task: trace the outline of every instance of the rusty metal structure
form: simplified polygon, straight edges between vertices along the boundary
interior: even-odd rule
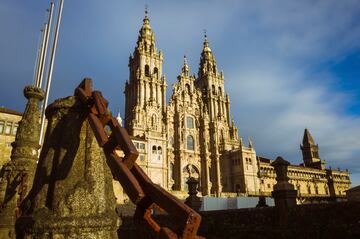
[[[144,238],[168,238],[172,239],[179,238],[183,239],[198,238],[204,238],[197,235],[197,231],[200,225],[201,217],[198,213],[183,203],[158,185],[154,184],[151,180],[136,163],[138,153],[129,136],[126,130],[120,126],[118,122],[110,113],[107,108],[109,103],[102,95],[101,91],[93,91],[91,79],[85,78],[75,90],[75,94],[80,100],[89,109],[88,120],[99,145],[102,147],[105,154],[107,163],[115,180],[119,181],[132,202],[137,205],[134,217],[135,223]],[[179,218],[180,230],[176,231],[164,226],[159,225],[152,216],[153,209],[167,212],[169,214]],[[120,157],[119,150],[123,151],[124,157]],[[110,131],[104,128],[109,127]]]

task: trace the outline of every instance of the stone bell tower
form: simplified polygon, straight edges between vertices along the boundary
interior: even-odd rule
[[[145,158],[142,162],[146,165],[145,171],[154,182],[162,186],[167,186],[167,171],[168,169],[166,160],[166,79],[162,72],[163,55],[162,52],[157,50],[155,43],[155,36],[151,28],[149,19],[146,9],[142,27],[141,27],[135,49],[129,60],[129,78],[125,85],[125,127],[129,134],[135,138],[145,140],[146,144],[145,149],[142,149]]]
[[[166,110],[166,80],[162,73],[162,69],[163,55],[161,51],[158,52],[155,43],[155,36],[151,28],[149,19],[146,10],[143,24],[139,32],[137,43],[134,52],[129,59],[129,79],[126,83],[125,88],[125,95],[126,99],[125,110],[125,127],[132,136],[143,136],[147,130],[161,134],[163,130],[163,121]]]
[[[218,195],[220,195],[222,191],[222,185],[226,185],[229,184],[229,178],[221,175],[222,168],[228,168],[228,165],[223,165],[226,161],[221,159],[224,152],[235,148],[239,147],[239,143],[237,129],[230,119],[230,99],[224,88],[224,77],[223,72],[219,72],[217,66],[214,54],[209,46],[209,43],[206,34],[200,59],[200,64],[198,72],[198,76],[195,82],[195,86],[202,92],[202,100],[209,115],[208,129],[209,133],[209,144],[214,146],[210,148],[210,155],[211,165],[210,169],[211,193]]]

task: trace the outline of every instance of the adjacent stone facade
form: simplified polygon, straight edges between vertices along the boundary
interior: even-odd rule
[[[336,200],[336,198],[341,199],[346,197],[346,192],[350,187],[351,184],[348,170],[332,169],[325,169],[325,162],[320,159],[318,146],[315,142],[308,129],[305,129],[304,133],[303,142],[301,149],[303,153],[303,159],[304,163],[299,165],[288,165],[288,172],[289,182],[294,185],[298,195],[298,203],[302,203],[312,201],[321,201]],[[260,191],[262,195],[270,196],[274,186],[276,183],[276,174],[274,168],[271,164],[274,160],[267,159],[262,157],[258,157],[260,185]]]
[[[206,36],[203,45],[197,77],[191,74],[186,57],[180,73],[175,84],[168,104],[166,106],[166,79],[163,73],[163,53],[157,50],[155,43],[155,35],[151,28],[149,19],[146,15],[139,33],[136,47],[129,59],[129,79],[125,85],[125,127],[128,131],[140,153],[138,163],[154,182],[171,191],[176,195],[186,196],[187,186],[186,182],[191,176],[199,180],[199,189],[203,195],[227,196],[246,195],[261,195],[270,196],[275,182],[275,174],[274,169],[270,164],[272,160],[257,156],[253,143],[249,140],[247,147],[238,135],[237,127],[231,118],[230,107],[230,98],[225,89],[223,72],[218,70],[216,61]],[[350,187],[349,173],[345,171],[325,169],[325,161],[320,159],[319,150],[308,130],[305,130],[302,148],[304,165],[289,165],[289,174],[290,182],[294,184],[299,196],[298,202],[303,202],[305,198],[332,197],[345,196],[344,191]]]
[[[0,168],[10,160],[10,157],[12,148],[11,143],[15,141],[15,137],[18,127],[19,123],[20,119],[21,121],[22,113],[12,110],[6,108],[0,107]]]

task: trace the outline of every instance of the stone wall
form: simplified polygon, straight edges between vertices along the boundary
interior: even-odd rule
[[[202,216],[202,222],[200,227],[199,234],[209,239],[226,238],[318,238],[360,238],[360,203],[350,202],[344,202],[340,203],[303,205],[299,205],[288,210],[287,220],[281,220],[275,207],[229,210],[200,212]],[[136,233],[132,217],[127,216],[122,218],[123,222],[118,232],[120,238],[139,238]],[[157,216],[157,220],[165,223],[161,225],[169,225],[176,229],[176,219],[168,216]],[[282,224],[278,223],[282,221]]]

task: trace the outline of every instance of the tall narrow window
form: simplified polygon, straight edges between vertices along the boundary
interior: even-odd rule
[[[186,93],[190,93],[191,91],[190,85],[188,84],[185,85],[186,91]]]
[[[158,75],[158,68],[156,66],[154,69],[154,74],[156,78],[160,77]]]
[[[187,149],[190,150],[194,150],[194,138],[190,135],[188,136],[187,137]]]
[[[216,86],[212,85],[212,94],[214,94],[215,96],[216,92],[215,87]]]
[[[149,76],[148,77],[150,76],[150,72],[149,65],[145,65],[145,76]]]
[[[187,128],[194,128],[194,122],[193,118],[188,116],[187,118],[187,122],[186,125],[187,123]]]
[[[170,171],[171,179],[175,180],[174,168],[174,164],[172,163],[170,163]]]

